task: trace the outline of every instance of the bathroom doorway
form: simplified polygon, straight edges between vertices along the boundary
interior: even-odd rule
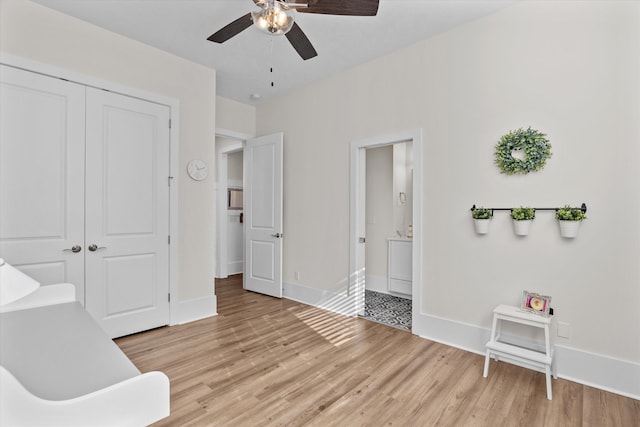
[[[351,146],[350,267],[349,292],[354,296],[355,312],[361,316],[409,330],[415,325],[421,296],[421,270],[420,266],[422,230],[422,129],[415,129],[393,134],[352,141]],[[374,297],[384,298],[383,302]],[[404,318],[400,320],[400,312]]]
[[[413,231],[413,143],[410,139],[386,145],[366,148],[365,235],[365,272],[364,318],[401,329],[410,330],[412,317],[412,253]]]

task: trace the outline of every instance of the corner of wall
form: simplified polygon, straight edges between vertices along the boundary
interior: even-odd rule
[[[288,299],[305,304],[330,311],[336,313],[351,316],[356,316],[357,314],[353,295],[349,295],[345,292],[338,293],[320,289],[307,287],[302,285],[292,283],[284,282],[283,296]]]
[[[220,96],[216,96],[216,127],[219,128],[232,130],[236,132],[248,135],[255,135],[256,129],[256,107],[252,105],[246,104]]]
[[[170,308],[171,312],[170,317],[170,325],[178,325],[198,320],[217,315],[217,299],[216,294],[204,297],[191,299],[183,301],[172,302]]]

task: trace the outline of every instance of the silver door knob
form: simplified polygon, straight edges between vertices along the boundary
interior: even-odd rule
[[[73,248],[69,248],[62,250],[65,251],[70,251],[74,253],[77,253],[81,251],[82,250],[81,246],[77,245],[75,245],[71,247]]]
[[[276,234],[271,234],[271,236],[277,238],[281,238],[283,235],[280,233],[274,233]]]
[[[94,252],[100,249],[106,249],[106,247],[99,247],[95,244],[92,244],[88,246],[88,250],[92,252]]]

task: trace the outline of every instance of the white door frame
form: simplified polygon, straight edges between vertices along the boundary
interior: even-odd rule
[[[422,129],[414,129],[385,135],[351,141],[350,172],[350,241],[349,280],[349,294],[353,296],[355,303],[355,314],[362,314],[364,310],[365,273],[364,268],[364,244],[359,242],[359,237],[364,237],[365,223],[364,216],[365,208],[366,178],[365,174],[366,166],[366,149],[409,141],[413,142],[413,205],[412,276],[412,324],[416,325],[422,293],[421,268],[421,253],[423,233],[422,228],[422,186],[423,178]]]
[[[169,198],[169,231],[171,242],[169,252],[169,284],[170,294],[179,295],[178,270],[178,244],[179,240],[178,233],[179,228],[178,217],[179,208],[178,201],[178,195],[179,179],[171,179],[180,176],[179,165],[179,128],[180,106],[179,100],[154,93],[86,75],[78,72],[6,53],[1,53],[0,58],[0,63],[6,65],[66,80],[87,86],[104,89],[112,92],[169,106],[171,126],[170,131],[170,163],[168,179],[170,183]],[[172,309],[178,304],[178,298],[172,298],[170,302],[170,325],[180,322],[177,311]]]
[[[235,152],[244,150],[245,141],[255,136],[240,133],[220,128],[216,128],[216,132],[215,137],[222,137],[236,140],[238,142],[220,150],[216,149],[217,163],[218,167],[217,171],[216,200],[216,228],[217,232],[216,245],[216,278],[228,278],[228,261],[227,252],[228,238],[227,205],[228,171],[228,154]]]

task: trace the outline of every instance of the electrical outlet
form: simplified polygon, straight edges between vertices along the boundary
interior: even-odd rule
[[[295,280],[299,280],[300,278],[300,274],[297,270],[296,272],[295,270],[294,275]]]
[[[564,338],[568,339],[570,337],[571,327],[569,323],[562,322],[558,322],[558,326],[557,333],[558,337]]]

